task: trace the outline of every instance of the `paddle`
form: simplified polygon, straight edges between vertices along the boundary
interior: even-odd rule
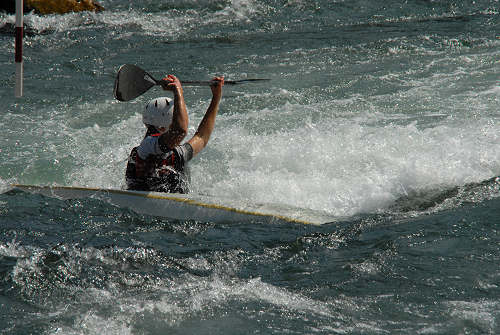
[[[120,67],[115,80],[114,91],[114,97],[120,101],[129,101],[141,95],[155,85],[164,85],[169,83],[163,80],[157,80],[148,73],[139,67],[131,64],[125,64]],[[270,79],[245,79],[241,80],[237,80],[233,81],[225,80],[225,85],[235,85],[250,82],[263,81],[267,81]],[[187,86],[208,86],[212,84],[212,81],[181,81],[182,85]]]

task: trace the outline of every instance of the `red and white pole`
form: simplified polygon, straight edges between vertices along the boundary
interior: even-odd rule
[[[16,0],[16,17],[15,40],[15,54],[16,72],[16,76],[15,97],[22,97],[23,93],[23,58],[22,54],[23,48],[23,0]]]

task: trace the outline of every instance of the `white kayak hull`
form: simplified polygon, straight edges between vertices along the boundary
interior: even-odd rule
[[[220,223],[241,222],[288,222],[318,225],[333,221],[332,217],[309,210],[277,205],[256,204],[234,205],[223,204],[221,199],[205,196],[161,193],[157,192],[132,191],[124,190],[77,187],[22,185],[11,185],[15,188],[24,191],[62,199],[94,198],[104,201],[116,206],[130,209],[137,213],[183,220],[191,220]]]

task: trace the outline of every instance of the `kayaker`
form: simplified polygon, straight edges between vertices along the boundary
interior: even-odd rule
[[[169,75],[163,79],[169,83],[162,88],[173,93],[174,99],[162,97],[151,100],[144,109],[142,120],[147,128],[145,137],[139,145],[131,150],[126,171],[126,182],[128,190],[154,191],[172,193],[188,193],[190,178],[187,163],[205,147],[213,130],[222,95],[223,77],[214,77],[211,87],[212,95],[212,100],[196,132],[192,138],[183,144],[180,144],[187,134],[188,126],[188,116],[181,83],[174,75]]]

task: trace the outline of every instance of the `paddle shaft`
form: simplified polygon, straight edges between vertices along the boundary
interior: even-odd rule
[[[185,86],[209,86],[214,85],[218,82],[216,81],[182,81],[181,79],[181,84]],[[226,85],[236,85],[241,84],[245,82],[261,81],[265,81],[269,79],[245,79],[243,80],[225,80],[224,83]],[[168,82],[164,80],[159,80],[158,82],[157,80],[157,85],[161,85],[162,86],[168,84]]]

